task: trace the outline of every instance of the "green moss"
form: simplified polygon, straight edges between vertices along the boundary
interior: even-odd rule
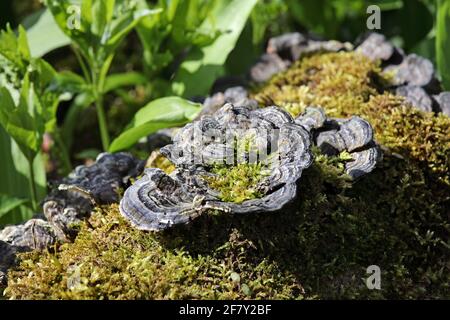
[[[304,58],[295,63],[293,67],[281,74],[277,75],[261,90],[255,95],[255,99],[264,105],[275,104],[285,108],[295,116],[302,112],[307,105],[319,105],[327,109],[327,113],[331,116],[342,114],[349,115],[353,112],[347,108],[357,109],[373,95],[377,94],[376,84],[387,82],[388,78],[382,74],[378,64],[373,62],[362,55],[352,52],[337,52],[312,55]]]
[[[14,298],[53,299],[189,299],[211,298],[231,299],[242,298],[289,297],[295,292],[300,292],[301,288],[290,275],[283,275],[275,263],[263,258],[256,264],[247,264],[244,248],[254,250],[250,241],[244,240],[237,230],[231,232],[226,246],[214,248],[207,254],[202,253],[206,243],[196,247],[201,252],[191,253],[179,245],[182,234],[160,235],[134,230],[119,214],[117,204],[97,210],[83,227],[74,243],[62,245],[55,254],[34,252],[23,254],[20,268],[10,273],[10,282],[6,294]],[[233,272],[239,275],[240,281],[230,278]],[[251,293],[241,289],[245,285],[251,289]],[[200,229],[206,232],[204,224]],[[24,273],[25,269],[34,271]],[[234,255],[228,255],[232,250]]]
[[[314,164],[303,173],[298,190],[298,198],[281,212],[232,216],[224,214],[201,216],[190,225],[179,227],[157,234],[137,231],[121,218],[116,205],[98,209],[81,229],[79,236],[73,244],[64,244],[53,253],[34,252],[20,255],[21,264],[10,272],[6,296],[20,299],[29,298],[121,299],[138,298],[198,298],[243,299],[247,298],[288,299],[318,298],[405,299],[425,299],[450,298],[449,233],[448,209],[450,205],[449,162],[450,119],[421,112],[404,104],[402,99],[383,92],[378,80],[376,65],[351,53],[341,54],[324,54],[305,58],[285,73],[276,77],[256,96],[280,105],[291,103],[303,108],[296,99],[305,86],[333,117],[357,114],[369,120],[374,127],[377,140],[384,145],[384,157],[378,168],[354,183],[344,172],[343,166],[348,157],[344,154],[330,158],[317,155]],[[370,290],[365,286],[366,268],[375,264],[381,268],[381,290]],[[278,95],[281,86],[287,87]]]
[[[146,163],[146,168],[158,168],[162,170],[167,174],[169,174],[173,172],[176,168],[174,164],[168,159],[161,154],[158,149],[158,151],[157,151],[152,152]]]
[[[264,176],[264,171],[261,163],[252,164],[246,163],[241,163],[234,166],[221,165],[215,166],[211,169],[211,172],[216,175],[212,177],[205,177],[210,187],[219,191],[220,193],[220,199],[223,201],[241,203],[246,200],[263,197],[261,193],[256,187]]]

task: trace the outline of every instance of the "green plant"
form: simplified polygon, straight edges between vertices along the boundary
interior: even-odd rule
[[[212,1],[208,0],[176,1],[160,1],[150,4],[143,0],[133,1],[110,1],[82,0],[80,10],[79,25],[71,29],[69,21],[74,21],[71,1],[46,0],[46,3],[58,26],[66,34],[61,36],[48,19],[48,14],[44,11],[28,32],[38,33],[39,25],[56,35],[54,43],[43,45],[36,43],[36,54],[42,54],[60,46],[66,45],[69,38],[83,72],[83,79],[70,76],[72,83],[77,83],[73,90],[78,94],[65,120],[64,133],[66,144],[70,146],[74,128],[82,111],[91,104],[96,105],[99,126],[104,150],[117,150],[117,142],[113,148],[109,148],[110,141],[104,105],[104,97],[106,93],[113,91],[123,96],[122,87],[143,84],[150,92],[149,96],[155,98],[175,93],[178,95],[191,96],[198,94],[206,94],[216,77],[224,73],[223,66],[228,55],[235,45],[256,0],[244,2],[233,0]],[[144,74],[137,72],[130,72],[108,75],[112,60],[121,41],[135,26],[143,47]],[[120,135],[119,139],[123,140],[125,135]],[[173,78],[171,85],[168,78]]]
[[[68,0],[47,0],[46,4],[61,30],[71,39],[73,48],[82,69],[87,91],[96,105],[98,119],[103,149],[108,150],[110,140],[104,106],[104,99],[106,79],[117,49],[127,34],[146,16],[159,13],[161,10],[138,10],[134,2],[128,1],[102,0],[83,0],[80,7],[75,6]]]
[[[212,14],[213,10],[220,4],[226,3],[227,1],[196,0],[184,1],[177,0],[173,1],[158,0],[152,4],[145,1],[140,1],[140,6],[144,7],[161,8],[162,12],[160,14],[144,18],[138,25],[136,29],[143,47],[143,54],[144,70],[147,76],[151,77],[155,77],[161,76],[161,72],[175,60],[180,59],[180,55],[195,47],[202,47],[212,43],[222,32],[215,27],[215,18]],[[207,27],[202,26],[202,23],[209,20],[212,25]]]
[[[177,97],[167,97],[154,100],[143,107],[136,113],[132,121],[126,128],[112,143],[109,149],[110,152],[116,152],[130,147],[141,138],[146,136],[160,129],[171,127],[181,126],[191,121],[197,116],[201,109],[201,104],[191,102],[187,100]]]
[[[0,204],[1,202],[0,209],[0,218],[17,208],[24,204],[29,200],[25,199],[21,199],[13,197],[8,195],[0,194]]]
[[[444,87],[448,90],[450,90],[450,62],[448,58],[448,54],[450,51],[450,2],[445,0],[438,0],[437,16],[436,27],[436,55],[438,68],[440,72],[442,79]]]
[[[56,73],[50,65],[41,59],[33,59],[30,54],[25,30],[20,26],[17,38],[9,26],[5,31],[0,32],[0,59],[2,72],[0,79],[0,123],[4,131],[12,138],[28,164],[26,174],[29,180],[29,195],[31,199],[31,208],[36,213],[39,196],[38,187],[36,181],[36,175],[42,176],[46,172],[41,160],[35,173],[35,161],[40,152],[44,132],[54,132],[56,127],[56,111],[59,101],[59,94],[53,88]],[[2,141],[2,147],[5,151],[5,158],[16,157],[7,138]],[[14,196],[12,190],[6,190],[9,197]],[[10,171],[10,165],[4,164],[5,169]],[[5,201],[6,205],[10,202]]]
[[[217,1],[217,5],[211,13],[212,21],[206,19],[200,26],[201,29],[210,29],[213,25],[223,32],[212,43],[201,48],[193,48],[181,64],[173,80],[172,89],[174,93],[187,97],[198,95],[206,94],[209,90],[214,81],[225,73],[225,63],[228,56],[235,46],[251,12],[257,1],[253,0],[242,1],[238,0]]]

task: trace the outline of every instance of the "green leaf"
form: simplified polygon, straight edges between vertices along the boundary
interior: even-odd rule
[[[74,8],[81,8],[77,5],[74,5],[70,0],[46,0],[45,3],[48,9],[51,13],[56,23],[62,32],[72,40],[80,49],[85,55],[89,55],[89,44],[90,38],[88,32],[89,32],[90,24],[85,22],[89,21],[90,14],[90,10],[84,12],[83,9],[90,0],[83,0],[82,3],[81,12],[77,12]],[[80,22],[79,25],[75,25],[75,24],[79,17]],[[79,13],[81,13],[81,17],[75,16]]]
[[[92,14],[93,1],[97,1],[95,0],[81,0],[81,12],[82,22],[86,27],[86,31],[90,29],[93,23],[94,18]]]
[[[79,124],[80,118],[84,110],[95,102],[93,95],[89,92],[83,92],[77,95],[73,102],[70,106],[62,127],[62,137],[66,148],[70,149],[75,139],[77,138],[74,133],[76,128]]]
[[[9,61],[18,67],[22,70],[25,68],[31,58],[26,38],[26,33],[24,29],[20,27],[19,30],[19,35],[17,38],[12,29],[8,26],[6,30],[2,30],[0,33],[0,54]]]
[[[26,103],[24,99],[28,98],[23,96],[28,88],[24,87],[23,93],[21,97],[21,102],[17,108],[14,104],[14,102],[8,90],[4,88],[0,88],[0,123],[17,143],[22,151],[27,157],[28,159],[32,159],[39,150],[42,139],[41,133],[37,131],[37,127],[33,119],[28,112]]]
[[[0,164],[0,175],[2,178],[2,183],[0,183],[0,193],[9,195],[16,198],[23,199],[30,199],[29,172],[28,161],[12,138],[6,132],[0,125],[0,153],[2,157]],[[42,200],[46,192],[46,177],[43,157],[39,154],[33,161],[38,197],[38,201]],[[0,219],[0,225],[20,223],[32,217],[34,213],[26,204],[16,208]]]
[[[7,195],[3,194],[0,194],[0,217],[2,217],[13,210],[22,205],[28,201],[27,199],[21,199]]]
[[[234,48],[239,37],[253,8],[258,0],[249,0],[245,1],[239,0],[230,0],[228,1],[220,1],[220,5],[211,14],[211,18],[215,23],[215,27],[219,29],[222,33],[213,43],[201,49],[193,50],[182,64],[175,77],[174,82],[173,91],[179,95],[187,97],[198,95],[206,94],[217,77],[223,75],[224,71],[224,64],[229,54]],[[211,21],[207,20],[202,24],[201,28],[207,29],[211,29]]]
[[[27,28],[27,33],[29,41],[30,52],[33,57],[40,57],[56,49],[69,45],[71,41],[67,35],[63,33],[56,23],[52,15],[48,9],[42,9],[26,19],[23,23]]]
[[[428,35],[432,28],[434,20],[432,15],[427,6],[422,1],[416,0],[409,0],[404,2],[403,8],[396,11],[397,13],[396,17],[394,17],[396,25],[399,25],[399,32],[404,41],[404,49],[409,51]],[[414,20],[410,18],[414,16]]]
[[[129,72],[125,73],[121,73],[109,75],[106,79],[105,84],[104,93],[112,91],[122,87],[138,85],[143,84],[147,84],[148,80],[142,73],[136,72]]]
[[[282,13],[287,11],[287,8],[284,2],[280,0],[275,1],[270,1],[267,3],[260,1],[257,4],[251,14],[252,38],[252,43],[254,46],[263,47],[259,46],[264,39],[265,34],[268,27],[274,23],[279,18]]]
[[[59,92],[81,93],[87,91],[88,91],[89,87],[84,78],[70,71],[62,71],[55,76],[55,79]]]
[[[335,38],[338,27],[339,21],[336,15],[336,11],[332,4],[332,2],[328,0],[304,0],[300,1],[296,0],[286,0],[289,10],[295,20],[303,26],[316,33],[331,38]]]
[[[111,20],[113,12],[115,0],[93,0],[93,2],[91,5],[92,16],[93,18],[91,28],[92,33],[101,37],[104,32],[108,22]]]
[[[171,127],[181,126],[193,120],[200,111],[201,109],[201,104],[196,103],[177,97],[167,97],[155,100],[149,103],[138,111],[135,115],[132,121],[127,127],[123,133],[113,141],[109,149],[110,152],[116,152],[130,147],[140,139],[160,129]]]
[[[18,46],[18,52],[20,56],[26,58],[28,61],[31,57],[31,56],[27,38],[26,31],[23,27],[24,26],[19,25],[18,32],[18,36],[17,40]]]
[[[118,18],[113,20],[110,27],[111,29],[111,35],[101,40],[105,42],[107,49],[108,52],[113,52],[115,49],[130,31],[134,29],[139,22],[144,18],[148,16],[157,14],[161,12],[161,9],[156,9],[152,10],[146,9],[135,11],[130,11],[124,14]]]
[[[438,69],[440,74],[442,78],[442,83],[446,90],[450,90],[450,61],[449,57],[450,47],[450,1],[446,0],[438,0],[437,18],[436,25],[436,54]]]

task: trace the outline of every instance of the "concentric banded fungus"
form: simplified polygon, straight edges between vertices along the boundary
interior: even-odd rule
[[[326,116],[324,111],[322,108],[314,107],[306,107],[305,112],[295,119],[295,122],[301,125],[307,129],[309,131],[320,128],[323,126],[326,120]]]
[[[315,128],[314,133],[314,141],[323,153],[330,156],[339,154],[340,152],[347,151],[353,159],[353,161],[347,162],[345,166],[345,171],[354,179],[361,177],[363,175],[372,171],[381,157],[381,152],[379,148],[373,140],[373,130],[370,123],[356,116],[354,116],[349,119],[327,119],[325,122],[320,115],[324,114],[320,108],[314,111],[315,108],[308,108],[304,115],[299,117],[296,121],[301,122],[306,122],[310,127]],[[319,123],[323,123],[321,128]]]
[[[394,54],[395,50],[394,46],[389,42],[387,40],[385,36],[381,34],[377,33],[370,33],[364,40],[356,49],[355,51],[360,53],[366,56],[372,60],[377,60],[379,59],[385,61],[389,60],[392,56]]]
[[[404,58],[401,64],[388,66],[386,70],[394,71],[394,77],[392,81],[394,85],[401,85],[406,84],[416,86],[420,86],[424,87],[432,84],[435,78],[435,71],[432,62],[425,58],[419,56],[415,54],[410,54]]]
[[[296,196],[297,181],[300,177],[303,170],[311,164],[312,158],[309,132],[295,121],[288,113],[276,107],[257,109],[249,107],[226,104],[212,116],[204,116],[199,120],[187,125],[178,132],[174,139],[174,143],[161,149],[161,153],[174,163],[177,169],[169,175],[158,169],[147,169],[143,178],[127,189],[120,204],[120,211],[136,228],[144,230],[161,230],[177,224],[187,223],[207,209],[213,209],[226,212],[243,213],[279,210]],[[221,191],[214,188],[215,184],[210,182],[220,178],[220,172],[230,173],[240,166],[247,166],[258,169],[258,180],[252,187],[252,197],[231,201],[225,201]],[[233,181],[237,186],[240,181]]]
[[[433,103],[431,98],[422,87],[415,86],[411,86],[407,85],[408,86],[402,86],[397,88],[395,92],[398,95],[405,97],[407,102],[421,110],[427,112],[431,112],[433,111],[432,107]]]
[[[95,163],[90,166],[79,166],[67,177],[61,180],[57,188],[53,189],[51,193],[46,197],[43,207],[44,215],[51,225],[58,238],[63,241],[72,240],[76,235],[78,231],[77,225],[85,218],[88,217],[93,208],[93,201],[98,204],[114,203],[119,201],[119,190],[128,186],[130,179],[135,177],[141,173],[145,163],[126,153],[120,153],[114,154],[102,153],[97,158]]]
[[[24,250],[33,250],[37,249],[42,250],[52,245],[56,242],[56,237],[50,225],[47,221],[40,219],[29,219],[26,223],[18,225],[8,226],[0,231],[0,240],[8,243],[13,246],[18,247]]]
[[[438,95],[435,95],[434,97],[438,104],[438,109],[444,114],[448,116],[450,116],[450,92],[443,92]]]
[[[8,243],[1,240],[0,241],[0,288],[7,285],[7,272],[10,267],[14,264],[16,258],[16,254],[19,250],[18,248]]]

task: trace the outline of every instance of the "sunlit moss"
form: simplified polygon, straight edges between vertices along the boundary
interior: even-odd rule
[[[250,240],[244,240],[237,230],[231,231],[226,247],[218,248],[205,255],[191,254],[183,248],[175,248],[180,235],[175,235],[166,237],[140,231],[132,228],[121,216],[117,204],[97,210],[89,220],[89,224],[84,224],[74,243],[62,245],[55,254],[35,252],[22,254],[19,270],[10,273],[9,287],[5,293],[12,298],[55,299],[195,299],[206,298],[210,299],[265,298],[288,298],[295,292],[301,292],[301,288],[290,275],[280,271],[276,264],[266,259],[261,260],[255,264],[246,264],[247,257],[239,250],[246,248],[252,250]],[[239,281],[231,277],[232,272],[239,275]],[[202,250],[199,245],[196,250]],[[228,252],[224,257],[222,252]]]
[[[174,164],[168,159],[162,155],[159,151],[154,151],[147,160],[146,165],[147,168],[158,168],[162,170],[167,174],[169,174],[173,172],[176,168]]]
[[[220,199],[223,201],[240,203],[246,200],[258,198],[262,197],[264,195],[257,189],[258,185],[265,174],[261,163],[252,164],[246,163],[241,163],[234,166],[221,165],[219,166],[215,166],[210,170],[215,176],[209,176],[204,178],[208,181],[210,187],[219,191],[220,193]]]
[[[304,58],[295,63],[289,70],[276,76],[261,90],[254,96],[261,104],[275,104],[286,108],[292,115],[297,116],[308,105],[319,105],[327,109],[329,115],[333,116],[337,114],[351,114],[353,110],[357,109],[373,95],[377,94],[376,84],[388,81],[388,79],[381,71],[378,64],[359,54],[352,52],[337,52],[312,55]]]

